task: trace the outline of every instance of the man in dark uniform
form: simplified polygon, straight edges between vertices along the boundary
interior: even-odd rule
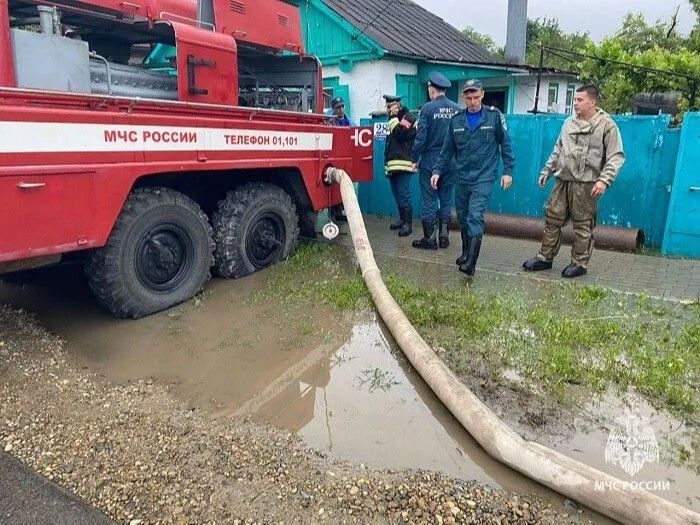
[[[413,171],[413,164],[411,159],[412,151],[416,135],[416,119],[401,103],[401,96],[384,95],[389,120],[388,125],[389,132],[386,140],[385,155],[385,170],[390,182],[391,189],[399,211],[399,222],[391,225],[391,229],[399,229],[399,236],[406,236],[412,234],[412,211],[409,181]]]
[[[331,102],[331,109],[333,113],[333,117],[330,121],[331,125],[343,127],[356,127],[356,125],[347,115],[345,111],[345,104],[344,100],[340,97],[335,97]]]
[[[514,157],[505,119],[501,112],[494,107],[486,107],[482,105],[484,94],[481,82],[475,79],[467,81],[463,90],[463,98],[467,108],[455,115],[450,121],[448,132],[431,180],[432,188],[437,188],[441,177],[446,174],[451,162],[455,159],[455,199],[462,240],[462,255],[456,260],[460,271],[470,276],[474,275],[484,230],[484,215],[497,175],[499,151],[504,163],[504,172],[501,178],[501,187],[506,191],[512,184],[512,174],[514,166]]]
[[[428,93],[431,101],[424,105],[420,112],[415,143],[412,154],[414,169],[418,168],[421,194],[421,217],[423,229],[423,238],[412,242],[414,248],[435,250],[439,247],[435,237],[435,223],[439,222],[439,246],[446,249],[449,245],[449,229],[452,218],[451,210],[454,181],[452,170],[448,168],[441,178],[436,191],[431,185],[431,176],[441,150],[451,119],[460,109],[458,105],[446,97],[445,92],[451,85],[450,80],[441,73],[433,72],[429,74]],[[439,202],[439,218],[438,215],[438,200]]]

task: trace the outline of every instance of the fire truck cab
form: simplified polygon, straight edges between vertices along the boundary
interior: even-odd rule
[[[85,264],[88,281],[99,303],[116,316],[138,318],[186,301],[199,291],[213,273],[224,278],[240,278],[288,257],[300,233],[315,236],[316,212],[340,202],[338,186],[324,184],[324,173],[330,166],[345,169],[358,181],[372,180],[371,128],[333,128],[325,116],[320,61],[303,53],[298,8],[280,0],[202,0],[196,5],[186,0],[51,0],[0,0],[0,273],[78,259]]]

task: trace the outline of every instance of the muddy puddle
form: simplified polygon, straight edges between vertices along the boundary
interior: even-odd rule
[[[40,272],[27,284],[0,284],[0,303],[8,303],[37,313],[43,325],[67,341],[66,350],[77,365],[86,367],[119,384],[148,377],[170,385],[176,396],[210,412],[212,418],[245,413],[263,422],[295,431],[308,445],[335,459],[346,460],[373,468],[428,469],[465,479],[474,479],[504,489],[535,495],[562,508],[565,499],[490,459],[445,408],[399,352],[385,327],[371,315],[349,317],[320,308],[292,316],[287,305],[250,300],[266,284],[266,271],[238,281],[213,280],[199,297],[169,311],[137,321],[118,321],[106,314],[93,302],[79,268],[67,267]],[[624,480],[667,481],[669,485],[660,496],[692,508],[700,508],[698,476],[681,469],[648,463],[633,479],[617,466],[604,461],[608,433],[598,430],[587,434],[583,432],[564,439],[542,435],[539,441]],[[683,425],[654,415],[645,405],[657,437],[682,435]],[[586,410],[614,415],[624,412],[610,399],[605,406],[591,404]],[[612,523],[587,509],[584,514],[597,523]],[[573,514],[584,511],[568,507]]]
[[[682,444],[689,449],[693,447],[689,431],[684,422],[675,420],[657,411],[639,396],[632,394],[623,400],[607,392],[599,399],[585,402],[581,412],[574,424],[580,430],[567,437],[544,436],[537,440],[573,458],[614,476],[621,480],[647,487],[659,496],[698,511],[700,507],[700,477],[689,470],[669,465],[670,454],[676,454],[673,442]],[[625,441],[616,433],[616,429],[626,429],[628,435],[635,436],[633,440]],[[632,452],[628,457],[620,446],[625,447]],[[592,421],[597,422],[597,428],[592,428]]]

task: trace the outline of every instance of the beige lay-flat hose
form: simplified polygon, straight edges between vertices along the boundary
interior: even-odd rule
[[[631,489],[621,480],[534,442],[526,441],[503,422],[462,383],[423,340],[390,294],[382,279],[374,258],[351,179],[343,170],[329,168],[327,174],[332,181],[340,184],[341,194],[357,258],[365,281],[380,315],[404,353],[424,380],[460,423],[487,452],[490,456],[545,486],[567,497],[621,522],[632,525],[651,524],[686,525],[700,524],[700,515],[692,511],[649,492]]]

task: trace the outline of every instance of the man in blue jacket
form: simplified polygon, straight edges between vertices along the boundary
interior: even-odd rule
[[[345,104],[344,100],[340,97],[335,97],[331,102],[331,108],[333,116],[330,122],[331,125],[343,127],[356,127],[356,124],[348,116],[345,111]]]
[[[439,159],[434,169],[431,184],[433,188],[437,188],[441,177],[446,174],[454,158],[455,164],[455,199],[462,240],[462,254],[456,261],[460,271],[469,276],[474,275],[484,230],[484,215],[497,175],[499,152],[504,162],[504,170],[501,179],[501,187],[506,191],[512,184],[512,174],[514,166],[514,157],[505,119],[501,112],[494,107],[486,107],[482,105],[484,91],[480,81],[475,79],[467,81],[463,90],[463,99],[467,108],[452,117]]]
[[[451,205],[454,182],[452,170],[448,168],[440,179],[437,190],[431,186],[431,176],[439,156],[451,119],[460,109],[456,103],[448,99],[445,94],[452,82],[441,73],[433,72],[429,74],[428,93],[431,100],[421,108],[416,137],[412,153],[414,168],[419,168],[419,179],[421,195],[421,217],[423,229],[423,238],[413,241],[413,248],[434,250],[438,249],[438,243],[435,238],[435,223],[439,222],[439,248],[447,248],[449,244],[448,232],[452,218]],[[439,221],[438,220],[438,203],[439,201]]]

